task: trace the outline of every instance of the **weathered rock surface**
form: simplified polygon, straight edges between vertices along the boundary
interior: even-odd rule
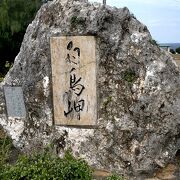
[[[151,36],[146,26],[142,24],[131,14],[127,8],[118,8],[89,3],[85,1],[59,0],[55,0],[44,5],[39,11],[34,21],[28,26],[20,51],[15,60],[14,66],[9,72],[0,86],[0,123],[12,138],[15,145],[25,151],[43,146],[51,142],[55,144],[57,152],[62,153],[64,149],[71,147],[75,155],[85,158],[93,167],[111,170],[121,173],[152,173],[156,168],[164,166],[173,159],[178,149],[180,149],[180,73],[178,68],[168,53],[160,49],[157,45],[153,43]],[[97,59],[98,69],[97,77],[98,99],[98,116],[96,128],[78,128],[57,126],[53,124],[51,66],[50,37],[63,36],[93,35],[96,36],[97,49],[98,55]],[[25,103],[27,114],[27,118],[7,118],[5,102],[3,90],[3,85],[21,86],[23,90]]]

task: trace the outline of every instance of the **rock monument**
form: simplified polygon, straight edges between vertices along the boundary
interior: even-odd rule
[[[15,59],[14,65],[0,85],[0,123],[6,132],[11,136],[16,147],[26,152],[34,148],[44,147],[50,143],[54,144],[57,153],[61,154],[66,149],[71,148],[74,154],[87,160],[89,164],[97,168],[124,173],[152,173],[156,168],[164,166],[173,159],[176,153],[180,148],[180,72],[170,54],[161,49],[154,42],[146,26],[141,23],[131,14],[127,8],[116,8],[96,3],[92,4],[84,0],[54,0],[43,5],[37,14],[34,20],[28,27],[19,53]]]

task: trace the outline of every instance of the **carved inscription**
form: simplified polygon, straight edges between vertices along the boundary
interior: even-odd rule
[[[68,110],[66,111],[64,111],[64,116],[68,117],[68,115],[72,113],[74,111],[77,115],[77,119],[79,120],[81,119],[80,114],[84,109],[85,101],[84,99],[81,99],[80,95],[82,94],[85,88],[83,84],[82,83],[82,77],[78,77],[76,73],[76,69],[80,64],[80,48],[78,47],[73,47],[73,41],[70,41],[67,46],[67,51],[68,49],[66,60],[67,65],[70,65],[71,67],[69,80],[70,82],[69,89],[66,93],[65,91],[65,95],[67,98],[65,97],[64,102],[66,105]],[[76,55],[74,56],[72,55],[72,51],[76,51]]]
[[[95,46],[95,41],[94,37],[90,36],[72,36],[70,37],[57,37],[51,38],[51,54],[52,68],[53,90],[54,116],[55,124],[64,125],[95,125],[97,115],[96,88],[96,69]]]
[[[6,105],[8,117],[19,118],[25,118],[26,116],[26,111],[24,101],[22,88],[20,87],[14,87],[8,86],[4,86],[4,91],[6,103]]]

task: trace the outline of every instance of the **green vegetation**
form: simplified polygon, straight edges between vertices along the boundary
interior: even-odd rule
[[[13,147],[11,139],[6,136],[4,132],[0,130],[0,179],[7,180],[20,180],[24,179],[35,180],[39,179],[40,180],[52,180],[50,179],[57,180],[93,180],[92,174],[93,170],[87,163],[85,160],[76,158],[72,155],[71,151],[66,151],[64,157],[60,158],[56,155],[52,153],[52,148],[51,146],[38,153],[33,153],[30,155],[23,155],[19,156],[18,160],[13,164],[9,164],[10,160],[11,150]],[[123,180],[124,178],[119,176],[115,174],[113,174],[105,179],[107,180]]]
[[[3,67],[6,73],[7,72],[9,71],[9,70],[13,65],[14,64],[8,61],[6,61],[4,67]],[[5,74],[2,74],[0,71],[0,82],[2,82],[4,78]],[[1,66],[1,68],[2,68],[2,67]]]
[[[124,177],[120,176],[116,174],[112,174],[109,178],[108,176],[106,180],[124,180]]]
[[[174,54],[176,53],[174,49],[170,49],[170,51],[173,55]]]
[[[2,82],[4,78],[3,75],[0,74],[0,82]]]
[[[128,82],[131,83],[133,83],[137,78],[135,72],[133,70],[129,69],[130,70],[126,70],[123,74],[123,79]]]
[[[150,43],[153,45],[157,45],[158,47],[158,44],[156,40],[152,39],[151,38]]]
[[[33,19],[36,13],[40,6],[41,6],[42,2],[41,0],[0,0],[0,56],[0,67],[1,77],[5,75],[7,73],[8,69],[5,67],[6,61],[10,61],[10,65],[19,51],[20,46],[25,32],[28,25]]]
[[[179,55],[180,53],[180,47],[178,47],[177,49],[176,47],[176,51]]]
[[[47,152],[46,152],[35,154],[28,156],[24,156],[20,157],[15,165],[6,165],[0,174],[0,179],[7,180],[12,179],[10,180],[28,179],[35,180],[40,179],[45,180],[43,179],[49,180],[47,179],[70,180],[91,180],[92,178],[92,171],[91,169],[86,162],[82,159],[77,159],[73,157],[71,153],[68,150],[65,154],[64,158],[60,158]]]
[[[5,136],[1,134],[0,139],[0,171],[1,173],[4,164],[6,164],[9,158],[12,146],[13,146],[12,144],[12,140],[7,136]]]
[[[112,100],[112,97],[110,95],[103,104],[103,107],[106,109],[108,105]]]

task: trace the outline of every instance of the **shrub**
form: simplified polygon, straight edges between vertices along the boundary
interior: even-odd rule
[[[4,67],[1,67],[0,70],[2,68],[4,69],[4,73],[0,72],[0,82],[2,82],[4,78],[6,73],[10,70],[10,67],[11,69],[13,65],[14,64],[8,61],[7,60],[4,66]]]
[[[176,53],[174,49],[170,49],[170,51],[173,55],[174,54]]]
[[[158,44],[156,40],[152,39],[150,39],[150,43],[153,45],[159,46],[158,45]]]
[[[123,180],[125,179],[121,176],[116,175],[118,174],[112,174],[111,176],[107,177],[107,179],[105,180]]]
[[[7,161],[10,155],[10,151],[12,146],[12,140],[7,136],[0,136],[0,170],[1,172],[4,165]]]
[[[4,78],[5,77],[1,77],[0,75],[0,82],[2,82]]]
[[[179,55],[180,53],[180,47],[178,47],[177,49],[176,47],[176,51]]]
[[[91,180],[92,178],[92,173],[91,169],[86,162],[82,159],[77,159],[73,157],[69,151],[68,150],[65,154],[64,158],[60,158],[47,152],[35,154],[31,156],[24,156],[20,157],[15,165],[7,165],[4,169],[0,175],[0,179],[7,180],[11,179],[12,180],[28,179],[33,180],[38,180],[36,179],[42,180],[46,179],[46,180],[50,179],[57,180],[55,179],[62,180]]]

